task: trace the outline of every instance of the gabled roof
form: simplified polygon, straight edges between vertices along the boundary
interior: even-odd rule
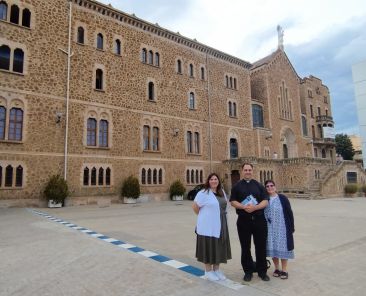
[[[253,63],[251,69],[250,67],[250,71],[252,71],[256,69],[265,65],[269,65],[270,64],[274,61],[277,56],[282,55],[285,57],[289,64],[291,68],[294,73],[298,78],[299,79],[301,79],[297,73],[291,62],[285,52],[286,51],[280,50],[282,49],[278,49],[269,55]]]

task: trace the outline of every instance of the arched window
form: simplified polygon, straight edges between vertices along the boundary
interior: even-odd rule
[[[196,132],[194,134],[194,152],[198,154],[200,153],[200,139],[199,134],[200,133]]]
[[[153,82],[149,82],[148,85],[148,99],[152,101],[155,100],[154,89],[154,84]]]
[[[305,116],[302,116],[302,127],[303,135],[306,136],[308,135],[307,125],[307,121]]]
[[[84,44],[84,28],[80,26],[79,28],[78,26],[77,33],[77,42],[81,44]]]
[[[100,120],[99,125],[99,146],[102,147],[108,147],[108,121],[106,120]]]
[[[195,96],[193,92],[190,92],[189,97],[189,109],[195,109]]]
[[[152,174],[150,167],[147,172],[147,184],[151,184]]]
[[[189,170],[186,170],[186,180],[187,184],[190,184],[190,174]]]
[[[7,19],[7,9],[8,7],[6,2],[2,1],[0,1],[0,20],[2,20],[6,21]]]
[[[204,67],[201,67],[201,79],[204,80],[205,80],[205,71]]]
[[[98,69],[97,68],[96,73],[95,88],[98,90],[103,90],[103,70],[99,69]]]
[[[143,47],[141,54],[141,59],[143,63],[146,63],[147,61],[147,50],[144,48]]]
[[[189,73],[190,77],[193,77],[194,75],[194,69],[193,64],[190,64],[189,67]]]
[[[322,149],[322,158],[326,158],[326,150],[324,149]]]
[[[177,73],[182,74],[182,64],[181,60],[177,60]]]
[[[96,141],[97,127],[97,123],[96,119],[92,118],[88,118],[87,123],[87,146],[96,146]]]
[[[22,49],[16,48],[14,51],[13,69],[14,72],[23,73],[24,55],[24,53]]]
[[[153,63],[153,52],[151,49],[148,53],[148,63],[152,65]]]
[[[155,53],[155,66],[159,67],[160,65],[160,57],[159,53]]]
[[[9,70],[10,70],[10,47],[7,46],[7,45],[4,45],[0,46],[0,69]]]
[[[24,111],[19,108],[12,108],[10,111],[8,138],[9,140],[20,141],[22,140],[22,136],[23,116],[23,112]]]
[[[187,152],[189,153],[193,153],[192,144],[192,133],[191,131],[187,131]]]
[[[97,49],[103,50],[104,46],[104,38],[102,34],[100,33],[98,33],[97,36]]]
[[[150,150],[150,127],[148,125],[144,125],[143,130],[143,150]]]
[[[94,185],[95,187],[96,183],[97,175],[97,171],[95,167],[93,167],[91,173],[91,183],[92,187]]]
[[[15,24],[19,24],[19,7],[16,5],[12,5],[11,7],[10,18],[10,22]]]
[[[145,168],[143,168],[141,174],[141,184],[144,184],[142,185],[146,184],[146,172]]]
[[[114,49],[114,53],[118,55],[121,55],[121,41],[118,39],[115,40]]]
[[[104,181],[104,169],[101,167],[100,166],[98,173],[98,185],[103,185]]]
[[[88,186],[89,184],[89,169],[87,166],[85,169],[84,167],[83,176],[83,184],[84,186]]]
[[[107,166],[106,173],[106,184],[108,187],[111,183],[111,169],[108,167]]]
[[[232,113],[234,118],[235,116],[236,118],[237,114],[236,104],[234,101],[232,107],[233,109]]]
[[[195,182],[198,183],[199,181],[199,172],[196,168],[195,175]]]
[[[234,85],[234,89],[237,89],[237,82],[236,78],[233,79]]]
[[[253,125],[253,127],[264,127],[263,116],[263,110],[262,106],[255,104],[253,104],[252,107]]]
[[[5,132],[6,116],[6,111],[5,107],[1,106],[0,107],[0,138],[1,140],[5,139]],[[1,183],[1,179],[0,181]]]
[[[226,87],[229,87],[229,79],[227,75],[225,75]]]
[[[157,184],[157,169],[154,169],[153,172],[153,184]]]
[[[237,139],[233,138],[232,138],[230,140],[230,158],[237,158],[238,156],[238,146]]]
[[[153,151],[159,151],[159,128],[157,127],[153,127],[152,147]]]
[[[230,79],[230,88],[233,88],[233,84],[232,77],[230,77],[229,81]]]
[[[5,187],[12,187],[13,181],[13,167],[10,165],[8,165],[5,170]]]
[[[286,144],[283,144],[283,158],[286,159],[288,158],[288,148]]]
[[[228,102],[229,116],[232,117],[233,116],[232,111],[232,102],[230,101]]]
[[[194,183],[194,170],[191,170],[191,182]]]
[[[22,26],[24,26],[30,28],[31,18],[31,13],[29,9],[25,8],[24,10],[23,8],[22,21]]]
[[[15,184],[16,187],[22,187],[23,183],[23,167],[19,165],[16,169]]]
[[[203,183],[203,170],[201,170],[200,173],[200,183]]]
[[[164,170],[160,169],[159,170],[158,180],[159,184],[162,184],[163,182],[163,171]]]

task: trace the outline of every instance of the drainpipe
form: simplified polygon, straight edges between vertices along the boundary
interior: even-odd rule
[[[211,110],[210,92],[209,85],[209,74],[208,59],[208,55],[206,51],[206,60],[207,84],[207,88],[208,106],[208,111],[209,129],[209,158],[210,170],[210,174],[212,171],[212,133]]]
[[[68,38],[68,47],[67,52],[61,49],[59,49],[67,55],[67,79],[66,100],[66,104],[65,125],[65,131],[64,152],[64,179],[67,180],[68,150],[68,135],[69,113],[69,108],[70,86],[70,74],[71,62],[71,58],[73,54],[71,52],[71,42],[72,10],[72,1],[69,1],[69,17]]]

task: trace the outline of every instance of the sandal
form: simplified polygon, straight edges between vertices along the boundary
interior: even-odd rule
[[[282,279],[288,279],[288,272],[286,272],[282,271],[280,277]]]
[[[272,276],[273,274],[273,277],[280,277],[281,275],[281,271],[277,269],[273,272]]]

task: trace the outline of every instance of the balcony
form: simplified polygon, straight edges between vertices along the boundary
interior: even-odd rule
[[[334,125],[333,118],[331,116],[323,115],[319,115],[321,116],[316,116],[316,122],[322,124],[322,125],[325,124],[328,126],[330,125],[328,124]]]
[[[329,138],[313,138],[313,144],[316,145],[316,144],[323,145],[333,146],[337,145],[335,143],[335,139]]]

